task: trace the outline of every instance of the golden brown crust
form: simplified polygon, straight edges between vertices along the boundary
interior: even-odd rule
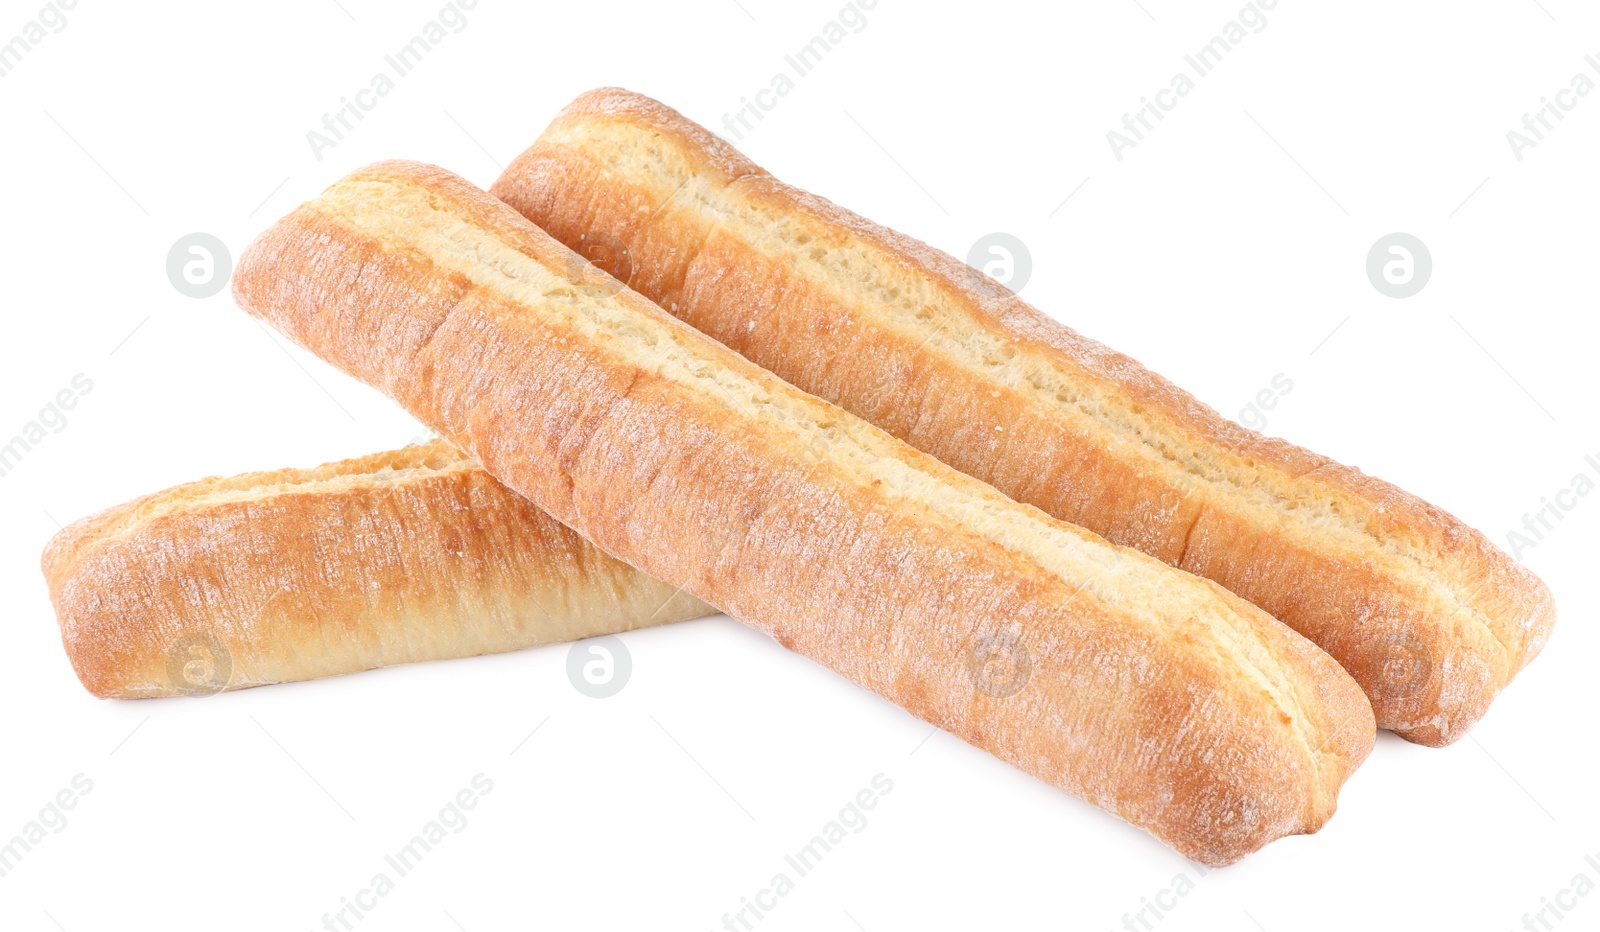
[[[1332,814],[1340,785],[1371,749],[1373,721],[1356,683],[1310,643],[1227,591],[1024,506],[775,377],[574,260],[573,254],[496,200],[439,168],[387,162],[353,174],[267,231],[243,254],[233,281],[238,304],[349,373],[377,386],[460,445],[497,477],[608,552],[725,610],[793,648],[1025,770],[1138,824],[1197,861],[1227,863],[1284,834],[1314,831]]]
[[[99,697],[135,698],[197,694],[327,676],[416,661],[471,656],[616,632],[709,614],[716,610],[613,559],[502,485],[449,443],[435,442],[309,469],[290,469],[189,483],[112,508],[66,527],[49,543],[42,561],[69,658],[86,688]]]
[[[630,286],[787,381],[827,399],[1023,502],[1213,580],[1255,602],[1332,653],[1367,691],[1382,725],[1422,744],[1443,745],[1461,736],[1546,641],[1556,614],[1549,592],[1535,576],[1443,510],[1357,470],[1236,425],[1138,363],[1064,327],[945,254],[777,181],[712,134],[656,101],[617,88],[583,94],[499,179],[492,191],[562,242],[586,254],[619,255]]]

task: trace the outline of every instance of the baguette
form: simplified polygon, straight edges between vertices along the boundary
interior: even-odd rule
[[[407,662],[471,656],[587,637],[711,614],[711,607],[611,558],[499,483],[450,444],[438,441],[354,460],[191,483],[141,498],[74,523],[51,539],[42,561],[69,660],[85,687],[97,697],[135,698],[198,694],[328,676]]]
[[[1441,746],[1460,738],[1544,644],[1555,619],[1553,600],[1541,581],[1460,520],[1402,490],[1311,452],[1238,426],[1133,360],[1073,332],[952,257],[777,181],[717,137],[657,101],[616,88],[580,96],[501,177],[491,191],[572,249],[610,265],[632,287],[685,321],[778,375],[1023,502],[1218,583],[1256,604],[1330,652],[1367,691],[1380,725],[1424,745]]]
[[[334,365],[382,390],[456,443],[500,480],[616,557],[715,605],[793,649],[1020,768],[1140,826],[1197,862],[1226,864],[1284,834],[1316,831],[1333,812],[1339,787],[1370,750],[1375,731],[1369,705],[1355,683],[1323,652],[1255,607],[1214,585],[1013,501],[759,368],[593,268],[506,206],[445,170],[392,161],[353,173],[264,232],[242,255],[232,284],[237,303]]]

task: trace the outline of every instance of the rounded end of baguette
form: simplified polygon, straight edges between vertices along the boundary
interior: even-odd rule
[[[694,156],[696,173],[709,172],[725,181],[749,175],[766,173],[731,144],[688,118],[673,108],[651,97],[620,87],[602,87],[582,93],[563,109],[524,157],[549,141],[561,139],[570,133],[590,132],[603,123],[615,123],[647,128],[652,134],[673,136],[677,153]],[[490,190],[497,196],[502,183],[514,183],[520,171],[515,161]]]
[[[1461,739],[1489,710],[1494,700],[1542,650],[1552,634],[1557,612],[1552,594],[1543,581],[1503,553],[1496,551],[1472,597],[1455,610],[1439,610],[1444,619],[1425,617],[1406,625],[1391,625],[1361,648],[1364,662],[1346,664],[1374,697],[1381,725],[1409,741],[1428,747],[1445,747]]]
[[[224,572],[211,555],[213,546],[228,548],[227,536],[240,519],[207,524],[211,518],[260,508],[255,535],[236,536],[232,545],[245,549],[276,534],[285,543],[312,530],[312,513],[271,511],[274,502],[289,501],[311,489],[359,500],[363,487],[384,488],[396,477],[434,475],[478,467],[452,444],[437,441],[307,469],[287,469],[200,480],[135,499],[73,523],[50,540],[41,559],[68,660],[86,690],[100,698],[145,698],[203,694],[269,681],[234,675],[233,654],[251,649],[250,642],[226,633],[231,616],[223,595],[245,588],[244,577]]]
[[[115,672],[116,664],[94,645],[116,636],[115,632],[100,629],[95,620],[101,615],[97,607],[101,600],[95,588],[77,585],[77,575],[88,554],[103,541],[108,533],[158,496],[152,495],[136,499],[74,522],[61,530],[47,543],[41,558],[41,568],[47,583],[63,641],[64,649],[75,674],[87,691],[99,698],[117,698],[123,695],[123,682]]]
[[[1362,688],[1333,658],[1308,639],[1219,586],[1208,582],[1207,586],[1239,616],[1240,624],[1273,660],[1269,671],[1278,691],[1273,702],[1262,702],[1257,687],[1244,685],[1225,672],[1230,713],[1218,719],[1230,722],[1231,733],[1199,742],[1183,770],[1183,779],[1190,782],[1180,805],[1170,808],[1176,823],[1166,828],[1174,848],[1197,862],[1213,866],[1230,864],[1284,836],[1316,833],[1335,815],[1340,790],[1373,750],[1377,726],[1372,706]],[[1233,744],[1226,752],[1215,747],[1219,744]],[[1219,690],[1215,702],[1225,701]]]
[[[70,574],[54,601],[64,649],[75,675],[89,693],[99,698],[138,698],[177,695],[178,691],[163,688],[159,665],[143,655],[160,652],[146,650],[145,619],[121,617],[99,593],[99,584]]]
[[[1197,768],[1194,775],[1195,793],[1182,796],[1183,804],[1173,806],[1174,819],[1152,832],[1186,857],[1209,866],[1228,866],[1285,836],[1317,834],[1337,811],[1338,796],[1345,782],[1367,757],[1374,743],[1375,725],[1363,696],[1361,709],[1352,709],[1352,717],[1321,735],[1322,744],[1303,749],[1313,761],[1309,767],[1296,766],[1301,762],[1285,759],[1280,768],[1263,770]]]
[[[436,441],[306,469],[285,469],[189,483],[115,507],[61,531],[42,558],[69,662],[87,690],[98,697],[127,698],[205,695],[257,685],[304,680],[417,661],[472,656],[588,637],[712,614],[712,607],[612,559],[498,482],[449,441]]]

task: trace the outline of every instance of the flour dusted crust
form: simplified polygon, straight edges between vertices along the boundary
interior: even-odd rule
[[[1275,615],[1331,653],[1365,688],[1381,724],[1418,743],[1439,746],[1460,738],[1547,640],[1556,614],[1549,591],[1534,575],[1445,511],[1355,469],[1238,426],[1138,363],[1064,327],[950,256],[774,179],[715,136],[655,100],[617,88],[580,96],[498,180],[492,192],[567,245],[585,253],[625,254],[629,285],[689,323],[804,390],[815,393],[1017,499],[1221,584]]]
[[[439,168],[392,161],[357,171],[265,232],[242,256],[232,283],[238,304],[342,369],[380,388],[465,450],[491,474],[616,557],[731,613],[788,646],[988,751],[1147,830],[1196,861],[1225,864],[1284,834],[1316,831],[1333,812],[1339,787],[1372,747],[1374,719],[1358,687],[1326,654],[1252,605],[1217,586],[1022,505],[761,369],[593,269],[502,203]],[[991,675],[984,662],[998,652],[1002,672]]]
[[[42,560],[68,656],[85,687],[99,697],[137,698],[190,694],[309,679],[416,661],[472,656],[588,637],[711,614],[716,610],[611,558],[495,480],[451,444],[436,441],[310,469],[291,469],[189,483],[113,508],[65,528],[50,543]]]

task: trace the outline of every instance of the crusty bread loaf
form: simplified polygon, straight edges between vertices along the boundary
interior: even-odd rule
[[[1371,748],[1371,710],[1356,684],[1317,647],[1227,590],[1024,506],[771,375],[604,276],[500,202],[441,169],[393,161],[354,173],[270,228],[242,255],[233,282],[236,302],[328,361],[384,391],[458,444],[495,476],[616,557],[729,612],[792,648],[1042,779],[1120,815],[1200,862],[1225,864],[1284,834],[1314,831],[1332,814],[1340,785]]]
[[[1462,735],[1546,641],[1556,614],[1549,592],[1537,578],[1453,516],[1389,484],[1282,441],[1241,428],[1135,362],[1073,332],[949,256],[777,181],[712,134],[648,97],[607,88],[580,96],[505,173],[491,190],[557,239],[600,262],[664,308],[800,388],[817,394],[1018,500],[1224,585],[1284,621],[1331,653],[1365,688],[1381,724],[1420,744],[1445,745]]]
[[[194,694],[321,677],[413,661],[471,656],[610,633],[709,614],[716,610],[606,555],[501,484],[448,442],[435,442],[309,469],[289,469],[186,484],[121,505],[68,526],[51,541],[42,559],[67,653],[85,687],[99,697],[134,698]]]

